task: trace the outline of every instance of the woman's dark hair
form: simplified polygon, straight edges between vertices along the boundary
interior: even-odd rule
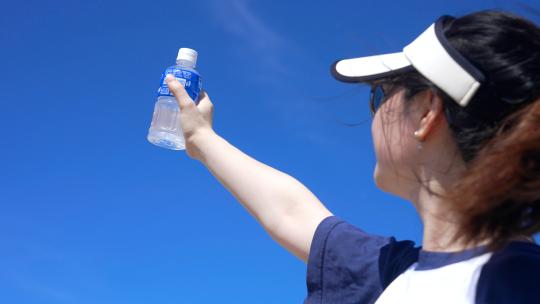
[[[445,35],[451,44],[487,77],[467,107],[460,106],[431,82],[416,71],[409,72],[383,80],[396,88],[404,88],[406,100],[425,90],[432,90],[442,98],[445,106],[445,115],[462,158],[468,168],[448,196],[453,201],[455,210],[462,216],[456,237],[470,244],[490,239],[490,248],[495,249],[504,246],[508,241],[525,236],[529,237],[540,231],[540,28],[533,23],[513,14],[497,11],[481,11],[447,21],[444,25]]]

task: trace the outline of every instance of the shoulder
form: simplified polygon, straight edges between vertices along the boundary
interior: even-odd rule
[[[381,248],[378,264],[380,275],[380,282],[384,290],[389,284],[414,263],[418,261],[420,247],[415,247],[414,242],[406,240],[402,241],[397,241],[392,237],[387,245]]]
[[[492,304],[505,303],[540,303],[540,285],[538,281],[540,277],[540,246],[532,243],[520,242],[512,242],[505,248],[493,254],[489,261],[483,267],[478,281],[476,303],[481,304],[488,303]]]

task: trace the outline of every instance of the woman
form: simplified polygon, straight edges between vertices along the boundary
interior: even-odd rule
[[[540,247],[532,242],[532,236],[540,230],[540,29],[532,23],[517,16],[497,11],[482,11],[458,18],[443,16],[399,53],[339,60],[332,67],[333,75],[340,81],[371,84],[372,130],[377,161],[374,177],[377,187],[413,202],[425,226],[422,247],[415,247],[413,243],[369,234],[345,222],[327,210],[313,194],[294,178],[252,159],[231,145],[212,130],[213,105],[205,93],[197,106],[173,77],[166,78],[180,105],[188,155],[202,162],[263,226],[276,241],[308,264],[307,274],[308,294],[306,303],[539,303]]]

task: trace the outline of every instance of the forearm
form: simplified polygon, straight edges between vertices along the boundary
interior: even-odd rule
[[[197,157],[219,181],[261,224],[273,238],[300,258],[306,260],[314,230],[321,219],[331,214],[316,197],[313,193],[297,180],[289,175],[252,158],[235,147],[214,132],[210,132],[198,139],[197,146],[199,150]]]

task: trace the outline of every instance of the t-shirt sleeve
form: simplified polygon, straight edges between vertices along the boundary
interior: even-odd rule
[[[335,216],[331,216],[324,219],[317,227],[311,245],[307,266],[307,281],[308,295],[303,304],[342,303],[374,303],[382,292],[381,282],[379,272],[379,257],[381,248],[390,242],[390,238],[369,234]]]
[[[488,263],[485,264],[480,275],[477,286],[476,299],[476,304],[535,304],[540,303],[540,247],[532,244],[522,243],[516,243],[505,250],[494,254]]]

